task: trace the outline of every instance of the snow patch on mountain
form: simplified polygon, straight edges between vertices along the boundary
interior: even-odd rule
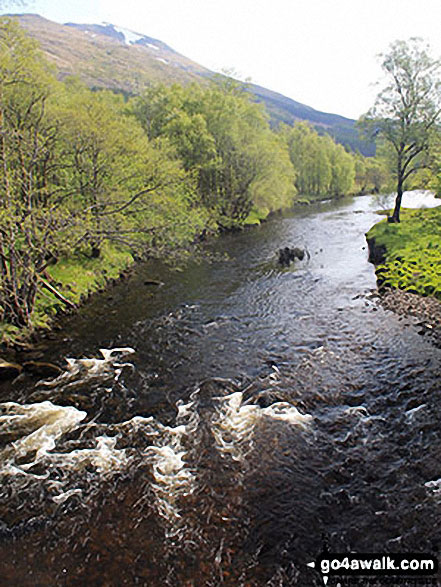
[[[134,44],[143,39],[144,38],[143,36],[136,33],[127,29],[113,25],[112,25],[115,30],[120,33],[124,36],[125,42],[128,45]]]

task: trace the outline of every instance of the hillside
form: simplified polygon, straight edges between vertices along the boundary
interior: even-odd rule
[[[256,85],[251,84],[251,90],[256,97],[257,101],[264,103],[274,125],[282,122],[291,125],[298,120],[302,120],[310,122],[320,134],[327,132],[338,142],[349,147],[354,151],[358,150],[365,155],[370,156],[375,155],[375,146],[371,144],[361,141],[355,128],[355,121],[335,114],[321,112],[278,93]]]
[[[173,50],[162,41],[121,28],[111,24],[79,24],[69,23],[61,25],[34,14],[23,14],[16,16],[24,29],[39,42],[42,49],[46,55],[55,65],[61,78],[71,75],[78,75],[89,87],[104,87],[132,94],[138,93],[147,85],[153,82],[175,83],[186,83],[212,78],[214,73]],[[368,155],[373,154],[373,147],[360,141],[354,126],[356,121],[340,116],[321,112],[282,95],[252,83],[249,90],[255,95],[256,101],[264,103],[274,126],[280,122],[292,124],[297,120],[310,121],[320,133],[327,132],[341,143]]]

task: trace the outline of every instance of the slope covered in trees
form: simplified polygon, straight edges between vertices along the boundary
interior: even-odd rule
[[[185,84],[196,82],[207,84],[212,81],[216,74],[173,50],[170,46],[156,39],[128,31],[114,25],[72,24],[62,25],[33,14],[18,15],[20,23],[31,36],[39,42],[47,58],[56,66],[60,80],[70,75],[78,75],[83,82],[90,87],[107,88],[124,92],[129,95],[138,94],[146,84],[159,83],[170,85],[174,83]],[[353,150],[358,150],[366,155],[373,155],[374,145],[359,139],[355,126],[355,121],[333,114],[321,112],[273,91],[250,83],[247,87],[254,101],[263,103],[269,114],[272,126],[277,127],[281,122],[292,125],[297,121],[307,121],[317,128],[320,133],[328,133],[337,141]]]
[[[0,20],[0,277],[0,317],[9,329],[28,328],[44,324],[57,305],[72,305],[88,287],[88,279],[102,285],[105,271],[109,275],[127,265],[131,258],[146,258],[181,251],[205,235],[242,226],[254,215],[264,216],[275,210],[291,206],[297,194],[318,197],[344,195],[367,185],[367,175],[362,168],[363,157],[351,155],[329,137],[321,137],[305,123],[274,132],[262,107],[251,101],[243,86],[226,79],[209,85],[157,85],[148,87],[141,95],[128,99],[107,90],[92,91],[72,77],[60,82],[36,46],[12,19]],[[73,281],[68,267],[83,267]]]

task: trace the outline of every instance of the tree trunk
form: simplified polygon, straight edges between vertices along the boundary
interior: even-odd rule
[[[31,327],[31,321],[29,312],[25,301],[21,299],[18,292],[14,288],[13,284],[9,283],[3,284],[2,301],[3,310],[2,315],[2,320],[17,327]]]
[[[400,213],[403,191],[403,182],[401,176],[398,181],[397,191],[397,195],[396,197],[394,211],[392,217],[389,218],[389,221],[395,223],[399,223],[400,221]]]

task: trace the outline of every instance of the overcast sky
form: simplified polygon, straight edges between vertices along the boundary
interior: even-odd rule
[[[320,110],[357,118],[371,106],[377,91],[374,84],[382,76],[377,54],[386,51],[391,42],[416,36],[422,37],[430,43],[434,56],[441,56],[441,0],[69,0],[34,0],[27,3],[26,12],[34,12],[58,22],[100,23],[106,21],[161,40],[180,53],[213,70],[234,69],[241,79],[250,78],[253,82],[279,92],[291,98]]]

